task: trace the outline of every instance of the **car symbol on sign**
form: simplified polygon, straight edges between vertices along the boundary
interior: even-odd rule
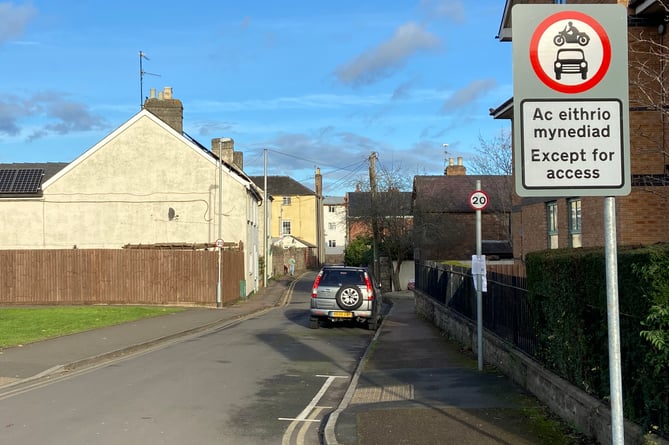
[[[581,79],[585,80],[587,78],[588,64],[582,49],[567,48],[565,49],[559,49],[557,53],[554,65],[555,76],[556,80],[560,80],[563,74],[576,74],[580,73]]]

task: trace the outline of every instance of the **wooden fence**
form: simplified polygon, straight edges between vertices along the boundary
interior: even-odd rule
[[[13,305],[131,304],[166,305],[215,305],[218,276],[218,253],[214,250],[104,249],[68,249],[64,250],[0,250],[0,304]],[[222,303],[227,304],[239,300],[241,284],[244,279],[244,253],[240,250],[221,250]]]

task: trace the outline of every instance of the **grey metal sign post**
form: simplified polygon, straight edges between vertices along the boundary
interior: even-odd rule
[[[603,196],[607,290],[609,358],[612,428],[612,444],[624,444],[617,275],[617,256],[615,222],[615,196],[627,195],[631,192],[627,47],[627,9],[621,5],[554,5],[516,5],[512,8],[514,81],[514,164],[517,194],[521,196],[552,197]]]
[[[476,179],[476,190],[469,195],[469,205],[475,210],[476,220],[476,254],[472,262],[472,271],[475,284],[477,299],[477,346],[478,370],[483,371],[483,316],[482,303],[483,279],[485,272],[485,257],[482,256],[482,238],[481,234],[482,218],[481,212],[488,206],[489,202],[488,196],[481,188],[481,181]]]

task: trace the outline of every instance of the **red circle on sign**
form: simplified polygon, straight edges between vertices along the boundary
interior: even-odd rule
[[[602,80],[609,68],[611,59],[611,46],[610,41],[603,27],[593,18],[583,13],[576,11],[563,11],[552,15],[547,18],[539,24],[532,36],[529,49],[531,65],[539,78],[545,85],[557,91],[570,94],[581,93],[594,87]],[[558,21],[572,19],[583,21],[597,33],[602,45],[603,56],[601,64],[596,73],[589,79],[579,84],[571,85],[566,85],[550,78],[541,65],[539,58],[539,47],[540,41],[547,29]]]
[[[489,200],[487,193],[482,190],[476,190],[469,194],[468,200],[471,208],[475,210],[484,210],[488,206]]]

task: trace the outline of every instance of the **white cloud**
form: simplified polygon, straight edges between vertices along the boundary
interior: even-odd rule
[[[420,7],[429,17],[442,17],[450,19],[458,23],[463,23],[465,20],[465,9],[464,5],[461,1],[453,0],[421,0]]]
[[[27,5],[14,6],[14,4],[5,2],[6,3],[0,3],[0,44],[1,44],[23,34],[25,28],[30,20],[38,13],[34,7]]]
[[[483,79],[474,80],[465,87],[455,92],[444,103],[441,110],[445,112],[452,111],[456,111],[473,103],[479,98],[487,92],[493,89],[497,84],[496,80],[491,78]]]
[[[339,81],[345,84],[360,85],[370,84],[393,74],[403,66],[409,58],[422,51],[428,51],[438,49],[441,45],[440,39],[416,23],[410,22],[399,27],[390,39],[363,53],[350,62],[338,68],[335,73]]]

